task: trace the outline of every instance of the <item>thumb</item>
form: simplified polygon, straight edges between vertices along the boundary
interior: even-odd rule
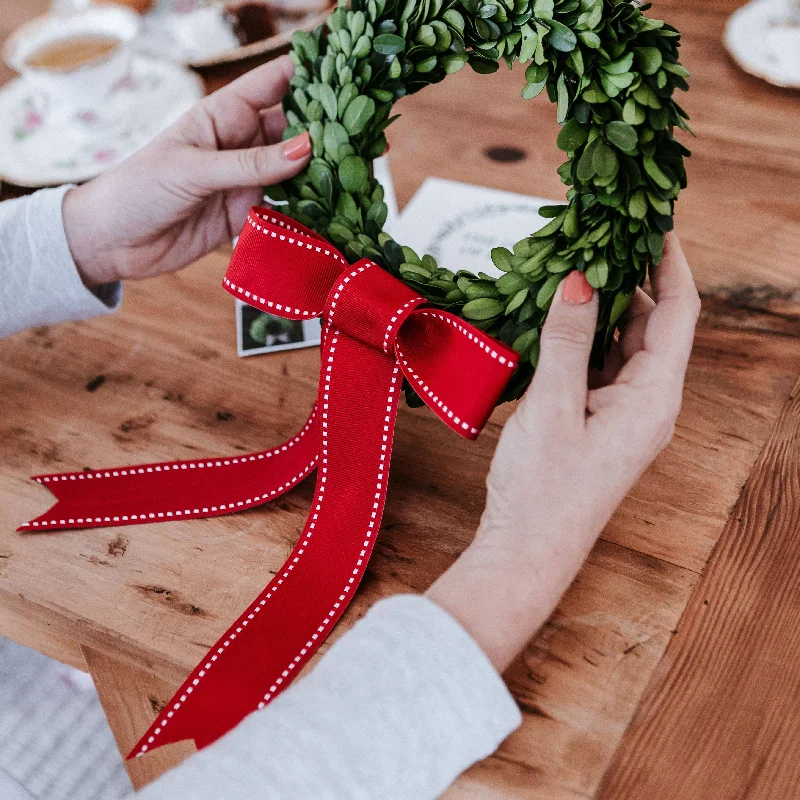
[[[236,188],[267,186],[275,184],[292,177],[307,165],[311,154],[311,145],[309,133],[305,132],[284,142],[268,146],[259,146],[245,149],[213,151],[203,154],[195,180],[207,191],[212,192]]]
[[[541,334],[540,353],[532,390],[540,397],[547,396],[549,405],[584,418],[588,388],[587,384],[589,360],[596,328],[599,302],[597,294],[588,283],[583,273],[574,269],[560,284],[555,295]]]

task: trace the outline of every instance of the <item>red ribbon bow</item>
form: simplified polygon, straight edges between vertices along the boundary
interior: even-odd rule
[[[59,500],[48,512],[19,528],[24,531],[96,527],[214,516],[260,505],[288,491],[319,465],[314,501],[298,544],[276,576],[202,659],[130,754],[139,755],[161,745],[191,738],[202,749],[283,691],[319,647],[346,608],[363,575],[381,522],[402,375],[443,422],[468,439],[477,437],[516,365],[515,352],[448,312],[424,306],[426,300],[374,263],[364,259],[351,266],[330,243],[287,217],[264,208],[252,208],[223,283],[233,296],[275,315],[295,319],[325,316],[318,401],[306,425],[294,438],[274,449],[236,457],[161,463],[66,474],[36,476]]]

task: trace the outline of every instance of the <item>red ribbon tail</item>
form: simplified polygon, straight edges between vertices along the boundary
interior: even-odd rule
[[[315,495],[303,532],[289,558],[271,582],[202,659],[132,751],[129,758],[170,743],[192,738],[203,749],[281,693],[312,657],[346,609],[364,575],[381,524],[402,374],[445,424],[469,439],[477,436],[517,364],[514,351],[446,311],[423,307],[424,299],[366,258],[351,267],[333,246],[296,222],[268,209],[253,208],[223,282],[227,290],[255,307],[295,320],[323,316],[328,320],[323,342],[317,407],[301,433],[274,450],[234,457],[163,463],[36,477],[58,500],[49,511],[19,528],[25,532],[158,522],[226,514],[263,504],[289,490],[318,466]]]
[[[350,602],[364,573],[380,526],[385,499],[393,434],[402,379],[394,358],[336,331],[326,332],[318,403],[320,460],[314,501],[298,543],[274,579],[204,657],[129,755],[138,756],[162,745],[191,737],[200,749],[224,735],[248,714],[266,705],[286,688],[320,646]]]
[[[276,448],[244,455],[173,462],[165,462],[72,473],[40,475],[33,478],[51,490],[58,502],[43,514],[18,528],[21,532],[37,532],[64,529],[103,527],[198,518],[228,514],[263,504],[283,494],[299,483],[317,466],[317,422],[315,408],[303,429],[294,437]]]

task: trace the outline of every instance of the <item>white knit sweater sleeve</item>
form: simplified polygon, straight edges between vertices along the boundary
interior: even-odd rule
[[[306,800],[426,800],[437,797],[467,767],[491,754],[521,720],[519,709],[487,657],[461,626],[441,608],[423,597],[402,595],[378,602],[360,622],[336,643],[305,678],[295,683],[263,710],[251,714],[238,727],[141,791],[136,800]]]
[[[61,210],[63,198],[71,186],[63,186],[55,189],[42,190],[28,197],[0,202],[0,338],[29,327],[88,318],[116,310],[121,301],[121,285],[116,283],[100,287],[93,292],[84,286],[70,253],[64,229]]]

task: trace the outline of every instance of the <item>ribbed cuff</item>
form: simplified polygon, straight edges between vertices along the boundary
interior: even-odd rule
[[[43,263],[52,262],[52,269],[63,276],[63,281],[59,288],[67,291],[66,295],[72,314],[71,319],[84,319],[116,311],[121,303],[122,287],[119,281],[101,285],[91,290],[84,285],[69,249],[64,226],[62,210],[64,196],[74,185],[65,185],[56,188],[37,192],[32,199],[31,208],[28,212],[28,230],[42,234],[38,237],[30,236],[32,243],[40,243],[33,252],[42,258]],[[45,226],[46,232],[37,223],[37,218],[60,223]]]
[[[2,299],[4,308],[0,325],[0,337],[28,327],[89,318],[115,311],[120,306],[122,295],[121,284],[117,282],[101,286],[91,292],[83,283],[69,249],[63,223],[62,211],[63,197],[73,186],[42,190],[27,197],[4,202],[1,215],[3,243],[2,256],[10,261],[4,268],[8,282],[4,290],[12,296]]]

